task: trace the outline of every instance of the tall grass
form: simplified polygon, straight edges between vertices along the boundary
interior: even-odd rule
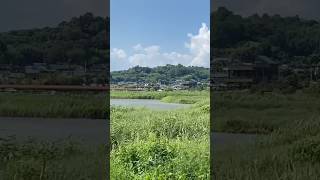
[[[287,127],[275,131],[269,135],[261,137],[256,143],[255,145],[250,146],[250,145],[239,148],[232,147],[228,150],[221,151],[215,153],[215,157],[213,162],[215,165],[215,173],[214,177],[218,179],[271,179],[280,180],[284,179],[288,180],[290,179],[299,180],[310,179],[315,180],[320,177],[319,169],[320,165],[320,128],[319,124],[320,120],[319,117],[316,119],[308,119],[298,122],[294,122]]]
[[[314,180],[319,179],[320,175],[319,166],[320,168],[320,105],[315,95],[303,93],[298,93],[287,95],[273,93],[267,94],[233,93],[215,93],[214,98],[216,104],[214,110],[214,117],[213,121],[215,126],[211,129],[226,132],[260,133],[265,135],[260,136],[256,143],[236,147],[232,146],[222,150],[217,150],[214,155],[213,161],[214,167],[214,178],[219,179],[235,179],[239,180],[254,179],[270,180],[268,179],[283,180],[300,180],[309,179]]]
[[[209,155],[208,151],[209,145],[208,138],[196,140],[180,139],[169,139],[150,135],[150,137],[142,140],[136,138],[134,141],[126,143],[120,146],[112,152],[111,159],[112,163],[111,168],[111,178],[114,179],[201,179],[209,179]]]
[[[212,101],[213,103],[213,119],[214,125],[212,131],[239,133],[257,133],[268,134],[280,128],[284,128],[289,124],[295,121],[320,115],[319,108],[320,110],[320,102],[315,100],[315,97],[311,95],[300,93],[286,95],[282,94],[272,93],[262,95],[262,94],[241,93],[214,93]]]
[[[0,140],[0,179],[11,179],[16,180],[20,179],[27,180],[59,180],[82,179],[106,179],[106,154],[104,145],[95,145],[91,147],[87,144],[78,143],[73,139],[65,139],[60,141],[46,140],[39,140],[31,139],[27,141],[23,141],[19,139],[11,138],[4,138]],[[50,117],[55,118],[106,118],[107,103],[106,94],[82,93],[57,93],[53,94],[46,92],[0,92],[0,117],[42,117],[46,118]]]
[[[143,108],[135,108],[111,107],[111,134],[112,142],[111,165],[111,177],[114,179],[209,179],[209,101],[200,101],[203,97],[192,108],[169,111],[156,111]]]
[[[7,180],[5,179],[42,180],[59,180],[82,179],[105,179],[106,177],[105,167],[106,161],[105,155],[106,153],[103,146],[97,146],[93,148],[83,147],[83,145],[76,143],[72,140],[56,141],[55,142],[49,141],[38,141],[30,139],[29,141],[18,141],[14,138],[6,138],[0,140],[0,179]]]

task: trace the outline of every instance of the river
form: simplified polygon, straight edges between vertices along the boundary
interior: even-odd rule
[[[191,106],[190,104],[186,104],[170,103],[161,102],[160,100],[146,99],[111,99],[110,102],[111,106],[117,106],[136,107],[143,107],[155,110],[171,110],[176,109],[187,108]]]
[[[93,143],[102,143],[106,142],[106,138],[108,122],[107,120],[95,119],[74,119],[52,118],[16,118],[0,117],[0,137],[6,137],[4,136],[14,135],[20,138],[24,137],[25,138],[29,137],[45,139],[63,139],[69,136],[75,137],[79,139]],[[111,105],[114,106],[140,107],[144,107],[156,110],[168,110],[191,107],[191,105],[171,103],[165,103],[158,100],[134,99],[111,99]],[[256,135],[244,134],[216,133],[211,133],[211,141],[215,147],[222,147],[226,145],[236,145],[240,143],[242,144],[254,142],[256,138]]]
[[[141,99],[111,99],[110,103],[114,106],[136,107],[144,107],[149,108],[155,110],[169,110],[183,108],[187,108],[191,106],[190,104],[165,103],[160,101],[161,100]],[[211,133],[211,142],[212,142],[214,146],[219,146],[216,148],[223,148],[226,146],[236,146],[240,144],[246,144],[255,142],[257,135],[249,134],[239,134],[225,133],[221,133],[213,132],[215,133]]]

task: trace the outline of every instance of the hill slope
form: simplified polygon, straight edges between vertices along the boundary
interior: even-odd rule
[[[219,7],[215,12],[211,13],[211,19],[213,23],[211,25],[211,30],[213,33],[211,37],[211,49],[212,47],[214,57],[228,57],[245,61],[253,61],[259,55],[263,55],[274,59],[280,63],[291,64],[298,67],[302,64],[319,63],[320,61],[320,23],[314,20],[309,20],[303,19],[298,16],[288,17],[282,17],[279,15],[270,15],[266,14],[262,15],[255,14],[251,16],[245,17],[235,14],[231,11],[223,7]]]
[[[108,48],[109,44],[109,38],[107,34],[109,33],[109,18],[97,17],[90,13],[87,13],[81,16],[72,18],[70,21],[61,23],[55,27],[48,27],[39,29],[21,30],[17,30],[8,32],[0,33],[0,64],[21,65],[29,65],[33,63],[63,63],[76,64],[80,65],[85,63],[89,64],[102,63],[106,63],[108,58],[109,52]]]

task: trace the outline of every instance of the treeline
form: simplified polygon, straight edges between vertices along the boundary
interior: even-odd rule
[[[227,57],[244,61],[253,61],[258,55],[262,55],[270,57],[282,64],[290,64],[294,66],[313,64],[320,62],[320,23],[314,20],[308,20],[302,19],[298,16],[290,17],[282,17],[279,15],[273,15],[273,16],[266,14],[261,15],[255,14],[248,17],[244,17],[235,14],[224,7],[221,7],[211,14],[212,21],[211,28],[212,33],[211,38],[211,46],[213,49],[213,55],[216,57]]]
[[[160,82],[162,83],[169,84],[174,82],[177,80],[188,81],[209,82],[209,69],[201,67],[187,67],[180,64],[178,65],[172,65],[160,66],[153,68],[136,66],[127,70],[111,72],[111,79],[112,83],[127,82],[137,82],[156,83]]]
[[[34,63],[54,63],[75,64],[106,63],[108,59],[109,53],[108,47],[109,43],[109,38],[107,34],[109,31],[109,18],[96,17],[91,13],[87,13],[79,17],[73,17],[70,21],[61,23],[56,27],[49,27],[27,30],[17,30],[8,32],[0,33],[0,64],[19,65],[26,65]]]

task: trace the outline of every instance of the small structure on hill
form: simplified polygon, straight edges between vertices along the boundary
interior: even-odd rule
[[[219,89],[230,88],[245,88],[249,87],[254,84],[265,83],[270,83],[277,80],[279,77],[279,71],[278,64],[269,58],[264,56],[260,56],[252,63],[247,63],[236,61],[232,61],[231,59],[221,58],[217,59],[217,62],[215,63],[213,68],[212,81],[214,87]]]

